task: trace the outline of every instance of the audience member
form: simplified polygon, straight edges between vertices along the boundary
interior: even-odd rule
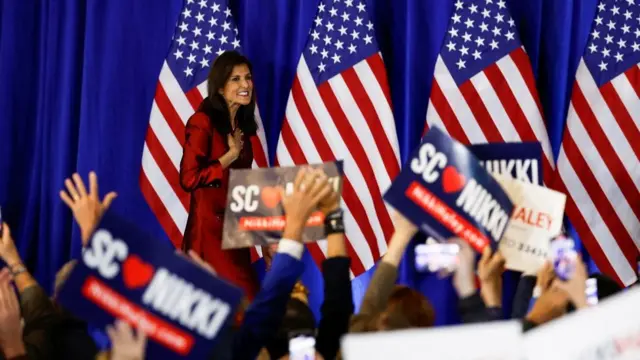
[[[290,340],[300,336],[315,339],[315,359],[340,359],[340,339],[348,332],[372,332],[433,327],[436,319],[435,310],[428,298],[410,287],[397,284],[399,263],[418,228],[397,212],[393,216],[395,231],[366,291],[359,313],[354,314],[350,272],[351,261],[347,250],[340,199],[323,171],[303,168],[296,177],[292,191],[287,194],[280,188],[286,223],[282,236],[277,244],[262,247],[268,270],[258,293],[252,303],[245,297],[235,316],[219,335],[218,343],[212,350],[210,359],[288,359]],[[5,359],[87,359],[136,360],[145,358],[147,339],[146,335],[125,322],[117,321],[106,329],[105,343],[101,343],[86,322],[73,316],[56,302],[57,295],[78,261],[72,260],[63,265],[56,275],[53,296],[49,298],[24,265],[14,244],[9,226],[3,223],[0,241],[0,257],[7,265],[0,273],[0,348]],[[502,254],[487,247],[480,256],[466,242],[454,237],[448,241],[459,245],[458,264],[451,278],[458,297],[458,309],[463,323],[479,323],[502,319],[502,275],[505,269],[505,260]],[[523,274],[517,287],[511,318],[521,319],[524,332],[570,313],[587,307],[586,286],[587,274],[585,264],[578,258],[578,265],[572,277],[565,282],[558,278],[552,265],[547,262],[535,275]],[[324,284],[324,296],[318,320],[308,305],[308,291],[300,281],[304,267],[301,260],[304,249],[302,233],[309,218],[316,210],[324,214],[327,237],[326,258],[321,265]],[[89,192],[78,173],[65,181],[66,191],[61,191],[60,198],[70,208],[81,231],[83,247],[87,244],[103,215],[117,195],[112,191],[100,200],[96,173],[90,172],[89,177]],[[595,273],[592,278],[596,279],[599,299],[603,300],[623,290],[614,280]],[[193,251],[183,255],[215,276],[217,272]]]

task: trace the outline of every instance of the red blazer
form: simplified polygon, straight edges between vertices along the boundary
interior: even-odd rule
[[[183,241],[183,250],[193,249],[206,261],[213,266],[220,277],[242,288],[251,300],[259,288],[259,283],[251,264],[249,249],[222,250],[222,241],[223,219],[227,195],[229,171],[223,168],[217,159],[224,155],[229,150],[227,139],[215,129],[215,122],[227,121],[225,113],[198,111],[188,120],[182,158],[180,166],[180,184],[191,196],[189,215]],[[239,157],[230,167],[235,168],[250,168],[253,160],[251,136],[245,135],[243,148]]]

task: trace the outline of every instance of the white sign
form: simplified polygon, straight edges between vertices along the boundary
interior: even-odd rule
[[[341,349],[343,357],[348,360],[365,360],[386,359],[419,360],[428,359],[451,360],[518,360],[523,358],[522,327],[520,321],[499,321],[481,324],[452,326],[427,329],[415,329],[396,331],[356,334],[348,334],[343,338]]]
[[[505,175],[494,175],[514,204],[514,208],[509,225],[506,230],[500,243],[500,249],[506,260],[506,269],[521,271],[527,274],[535,274],[542,265],[546,259],[550,240],[561,233],[563,216],[566,200],[566,195],[547,188],[517,180]]]
[[[528,360],[623,360],[640,359],[640,289],[634,288],[601,301],[597,306],[583,309],[542,326],[526,333],[524,340],[525,347]]]

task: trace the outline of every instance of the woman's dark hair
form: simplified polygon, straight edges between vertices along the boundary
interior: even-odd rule
[[[226,51],[217,57],[212,66],[207,79],[208,97],[204,99],[200,106],[199,111],[204,112],[214,121],[213,126],[223,136],[230,134],[232,130],[230,121],[222,121],[218,119],[223,113],[227,120],[230,116],[226,101],[218,91],[223,88],[233,72],[234,67],[241,65],[246,65],[252,73],[252,66],[248,59],[236,51]],[[241,106],[236,113],[236,118],[238,122],[238,126],[245,135],[256,135],[257,126],[254,115],[255,105],[255,90],[252,92],[250,104]]]
[[[401,285],[397,285],[389,298],[387,305],[387,311],[390,312],[398,311],[404,314],[405,318],[409,321],[412,327],[430,327],[434,325],[435,321],[435,311],[432,305],[424,295],[414,289]]]

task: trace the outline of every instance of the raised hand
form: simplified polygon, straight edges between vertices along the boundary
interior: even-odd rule
[[[285,194],[284,189],[280,189],[283,207],[285,212],[286,224],[283,237],[300,241],[302,232],[310,216],[318,207],[319,202],[328,196],[333,189],[323,171],[310,169],[302,169],[298,173],[294,182],[294,191],[289,195]]]
[[[318,209],[325,215],[327,215],[332,212],[340,208],[340,197],[333,187],[331,185],[331,191],[323,198],[319,201],[318,205]],[[324,173],[319,173],[319,179],[323,181],[328,179]]]
[[[465,298],[471,296],[476,292],[475,275],[475,252],[467,242],[459,238],[453,238],[448,241],[459,245],[460,249],[458,254],[459,260],[458,266],[453,275],[453,285],[460,298]]]
[[[91,171],[89,175],[90,189],[88,194],[85,185],[81,177],[76,173],[72,175],[73,182],[70,178],[65,179],[65,184],[67,191],[60,190],[60,198],[72,211],[75,219],[81,230],[83,246],[86,246],[91,235],[104,213],[110,206],[112,202],[118,195],[114,192],[109,192],[101,201],[99,197],[97,175]]]
[[[395,211],[392,215],[392,220],[394,224],[395,230],[396,233],[400,233],[407,236],[409,241],[417,232],[417,226],[405,217],[399,212]]]
[[[501,306],[502,292],[502,273],[504,272],[505,260],[502,254],[497,250],[494,254],[488,245],[484,250],[481,258],[478,264],[478,275],[481,285],[481,295],[487,307],[497,307]]]
[[[2,259],[8,266],[13,267],[14,265],[21,264],[22,261],[16,248],[14,240],[13,240],[9,226],[5,222],[2,227],[0,242],[0,256]]]
[[[417,227],[413,224],[401,214],[397,211],[392,214],[392,218],[394,223],[395,229],[388,246],[388,250],[381,260],[390,265],[397,267],[399,264],[405,252],[406,248],[409,244],[417,231]]]
[[[229,149],[229,151],[233,154],[235,158],[237,158],[241,152],[244,144],[243,135],[242,131],[240,129],[236,129],[233,134],[229,134],[227,138]]]
[[[564,291],[568,294],[570,300],[577,309],[588,307],[586,296],[586,281],[588,277],[586,267],[581,257],[578,254],[576,269],[572,277],[567,281],[563,281],[559,279],[555,279],[552,284],[552,288],[557,288]]]
[[[106,330],[112,345],[110,360],[143,360],[145,357],[146,344],[147,342],[146,335],[139,330],[137,336],[133,334],[133,330],[129,324],[120,320],[116,320],[115,326],[108,326]]]

